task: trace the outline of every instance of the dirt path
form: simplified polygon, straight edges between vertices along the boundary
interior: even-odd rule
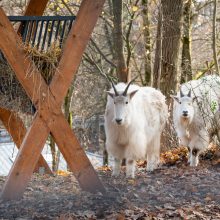
[[[127,180],[123,171],[119,178],[111,178],[111,171],[99,171],[99,174],[107,190],[107,195],[95,194],[90,194],[85,192],[81,192],[73,176],[73,175],[52,177],[35,175],[28,187],[22,200],[14,202],[0,202],[0,219],[89,219],[120,219],[118,220],[128,219],[220,219],[220,164],[212,165],[207,163],[195,168],[191,168],[185,165],[168,167],[164,166],[152,173],[147,173],[144,168],[138,168],[136,180]],[[4,178],[0,178],[0,188],[3,184]]]

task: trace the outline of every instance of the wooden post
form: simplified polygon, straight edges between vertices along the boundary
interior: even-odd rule
[[[0,10],[0,47],[11,66],[14,70],[18,79],[33,102],[37,110],[33,123],[25,137],[18,155],[7,179],[2,192],[2,199],[17,199],[21,197],[24,191],[48,135],[50,131],[64,156],[70,168],[78,180],[80,185],[84,190],[105,192],[105,190],[85,153],[81,147],[73,132],[70,128],[61,110],[62,102],[71,83],[73,77],[80,63],[83,53],[99,15],[100,14],[105,0],[83,0],[78,13],[77,18],[68,36],[62,57],[60,63],[49,88],[38,71],[33,65],[31,61],[26,55],[21,46],[21,41],[14,31],[10,23],[2,10]]]
[[[7,129],[16,145],[19,149],[26,132],[26,129],[21,119],[16,115],[8,110],[1,108],[0,109],[0,118],[2,121],[6,129]],[[28,4],[24,13],[24,15],[28,16],[29,15],[34,15],[38,16],[42,15],[44,11],[49,0],[29,0]],[[45,173],[49,174],[53,174],[50,168],[45,160],[41,154],[38,162],[35,167],[34,172],[39,172],[41,166],[42,167],[44,168]],[[18,29],[17,33],[21,33],[22,29],[22,23],[21,23]]]
[[[0,118],[4,125],[7,130],[11,136],[14,142],[18,148],[19,149],[23,139],[26,133],[26,129],[22,121],[19,117],[19,116],[10,111],[3,108],[0,108]],[[30,0],[25,11],[24,15],[42,15],[45,9],[48,2],[48,0]],[[46,174],[52,174],[52,172],[42,155],[41,154],[38,162],[35,167],[34,172],[39,172],[40,168],[43,167]],[[22,28],[22,24],[18,27],[18,32],[19,34]]]
[[[26,133],[26,129],[20,117],[16,114],[6,109],[0,108],[0,119],[3,123],[8,132],[11,136],[18,149],[19,149],[21,145]],[[39,172],[40,168],[43,167],[46,174],[52,174],[52,172],[50,168],[45,160],[41,154],[38,162],[35,167],[34,172]]]
[[[43,15],[43,13],[49,0],[29,0],[29,2],[24,13],[25,16],[39,16]],[[23,29],[22,23],[21,23],[18,29],[18,33],[21,33],[22,31],[22,27]]]
[[[40,16],[42,15],[44,11],[49,0],[29,0],[28,4],[24,13],[24,15],[31,16],[31,15]]]

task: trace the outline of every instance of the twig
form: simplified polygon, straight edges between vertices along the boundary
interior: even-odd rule
[[[216,45],[216,21],[217,5],[217,0],[213,0],[215,1],[212,3],[214,3],[213,16],[213,35],[212,33],[213,41],[213,57],[216,70],[219,75],[219,68],[218,61]]]

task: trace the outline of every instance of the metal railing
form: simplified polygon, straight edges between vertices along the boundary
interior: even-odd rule
[[[43,51],[47,50],[51,45],[53,43],[57,43],[61,49],[63,43],[69,32],[76,17],[74,16],[8,16],[9,20],[13,23],[20,23],[21,21],[22,25],[20,31],[21,36],[23,42],[33,46],[31,47],[36,47],[38,50]]]

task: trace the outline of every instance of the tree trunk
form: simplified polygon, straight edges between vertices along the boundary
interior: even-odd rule
[[[122,21],[123,9],[123,5],[122,0],[112,0],[113,14],[113,23],[114,27],[113,31],[114,49],[114,59],[116,63],[116,66],[117,76],[120,82],[127,82],[128,76],[128,69],[126,65],[124,54],[123,32]]]
[[[70,111],[71,99],[72,101],[73,88],[74,88],[72,84],[71,86],[68,90],[67,94],[64,100],[64,113],[65,117],[68,122],[71,129],[73,129],[72,116],[72,112]],[[57,155],[57,170],[59,165],[60,159],[60,154],[61,156],[59,149],[57,151],[56,157]],[[67,170],[70,171],[70,169],[67,163]]]
[[[149,1],[147,0],[142,0],[143,12],[142,10],[143,24],[143,30],[145,45],[145,51],[144,62],[145,72],[144,76],[145,80],[144,85],[151,85],[152,64],[151,63],[151,43],[150,28],[149,11],[148,9],[149,5]]]
[[[158,14],[158,22],[157,27],[156,44],[155,57],[154,61],[153,76],[153,83],[152,83],[154,88],[159,88],[160,86],[161,67],[162,49],[162,17],[161,4],[159,5]]]
[[[162,5],[163,27],[162,50],[161,71],[160,88],[163,94],[168,97],[170,96],[171,92],[175,92],[177,87],[177,78],[178,58],[180,49],[181,33],[181,24],[183,4],[183,0],[161,0]]]
[[[54,139],[51,134],[49,137],[49,143],[51,151],[52,157],[52,170],[56,173],[59,167],[60,157],[60,151],[58,148],[56,151],[56,147]],[[64,101],[64,111],[65,117],[69,124],[72,129],[72,112],[70,112],[70,107],[72,94],[73,90],[73,86],[71,86],[70,89],[69,89]]]
[[[56,169],[57,167],[57,158],[56,151],[55,142],[52,136],[50,134],[49,139],[49,144],[52,156],[52,171],[55,172],[58,170]]]
[[[182,47],[182,61],[181,66],[182,70],[181,79],[180,83],[188,82],[186,81],[192,80],[192,75],[191,56],[191,16],[192,12],[191,8],[192,4],[192,0],[188,0],[185,4],[184,6],[183,15],[184,20],[183,24],[183,28]]]
[[[217,0],[214,0],[213,2],[214,6],[213,13],[213,33],[212,37],[213,39],[213,56],[214,60],[215,68],[218,74],[219,74],[219,70],[218,59],[216,45],[216,22],[217,6]]]

